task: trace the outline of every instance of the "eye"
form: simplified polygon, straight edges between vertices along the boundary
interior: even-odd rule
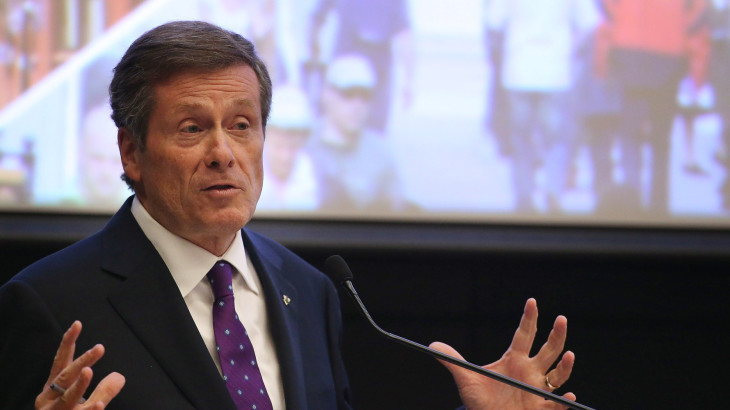
[[[245,122],[237,122],[234,127],[238,130],[246,130],[249,128],[249,124]]]
[[[201,131],[201,129],[199,126],[195,125],[190,125],[183,127],[181,131],[183,132],[190,133],[196,133]]]

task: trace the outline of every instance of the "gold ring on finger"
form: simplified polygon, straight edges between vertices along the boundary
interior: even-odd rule
[[[545,379],[545,383],[547,387],[554,390],[555,389],[557,389],[561,386],[555,386],[550,383],[549,379],[549,375],[547,374],[546,373]]]

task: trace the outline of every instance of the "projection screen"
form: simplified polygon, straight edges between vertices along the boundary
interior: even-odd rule
[[[167,21],[196,19],[212,22],[252,40],[269,68],[274,85],[274,100],[264,148],[265,181],[256,216],[266,218],[504,222],[715,227],[730,228],[730,187],[727,180],[730,83],[730,21],[727,1],[459,0],[146,0],[1,0],[0,5],[0,212],[113,213],[131,193],[121,180],[115,127],[109,116],[107,88],[115,64],[136,36]]]

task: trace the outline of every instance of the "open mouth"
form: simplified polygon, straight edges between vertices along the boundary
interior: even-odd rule
[[[214,185],[204,189],[204,191],[218,191],[223,190],[234,189],[235,187],[231,185]]]

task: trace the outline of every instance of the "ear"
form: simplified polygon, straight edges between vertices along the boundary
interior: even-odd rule
[[[119,127],[117,137],[119,150],[123,168],[126,175],[132,180],[140,183],[141,177],[140,157],[141,151],[128,129]]]

